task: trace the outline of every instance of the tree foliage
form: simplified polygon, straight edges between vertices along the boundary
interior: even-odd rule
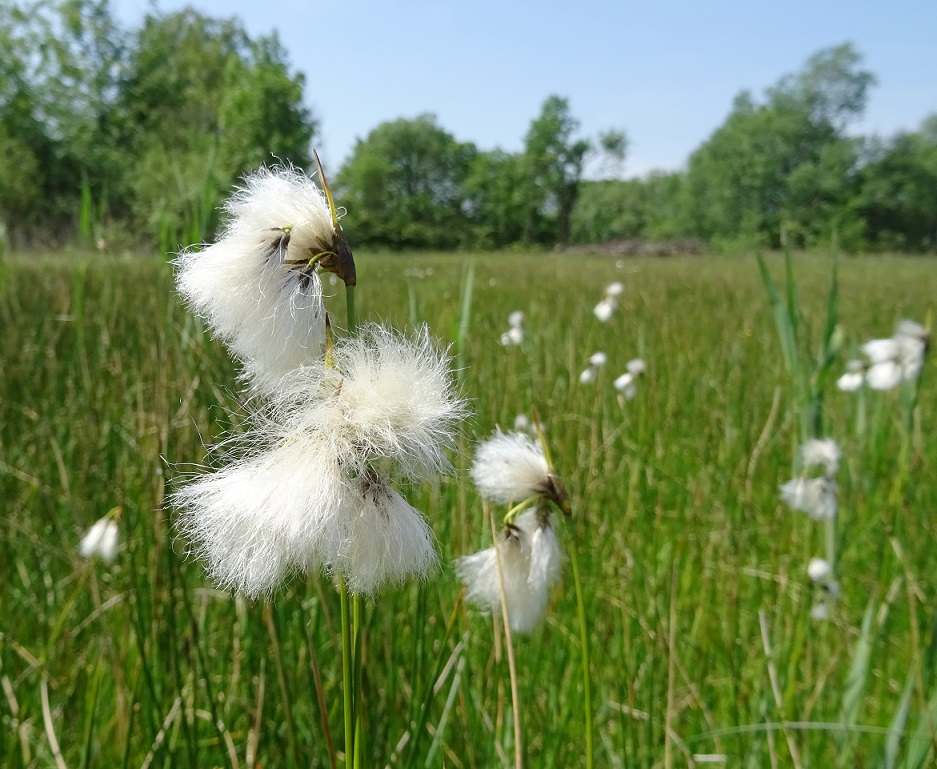
[[[91,231],[79,233],[99,239],[124,238],[129,245],[160,241],[168,249],[209,237],[219,197],[246,171],[276,157],[302,165],[308,163],[316,123],[303,101],[303,77],[290,72],[286,55],[275,36],[251,40],[237,20],[214,20],[188,9],[172,14],[149,13],[138,31],[125,31],[117,25],[105,0],[62,0],[0,6],[0,217],[15,242],[57,242],[78,235],[91,201]]]

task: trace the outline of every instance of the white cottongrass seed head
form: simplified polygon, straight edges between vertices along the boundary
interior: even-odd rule
[[[379,327],[366,327],[359,338],[343,340],[331,350],[331,364],[303,366],[285,377],[262,411],[254,414],[255,429],[245,437],[243,455],[221,469],[201,475],[172,494],[171,501],[179,511],[177,527],[189,540],[192,552],[206,561],[209,575],[221,585],[252,597],[270,594],[290,572],[323,569],[329,573],[343,572],[351,591],[371,594],[383,584],[425,574],[435,562],[432,537],[421,514],[404,501],[375,468],[379,465],[413,479],[423,479],[450,467],[446,452],[465,413],[465,403],[456,396],[447,357],[432,346],[425,330],[410,340]]]
[[[617,306],[616,301],[610,297],[604,297],[595,307],[593,311],[596,318],[602,323],[609,321],[613,314]]]
[[[521,501],[536,496],[551,496],[558,482],[552,474],[539,440],[518,432],[503,433],[499,429],[493,436],[478,445],[470,473],[475,484],[483,496],[496,502],[504,504]]]
[[[390,459],[405,477],[422,480],[437,472],[451,469],[446,451],[453,448],[458,426],[467,414],[466,402],[458,396],[448,356],[434,345],[425,326],[410,338],[376,325],[362,326],[358,337],[342,339],[331,349],[331,365],[319,364],[300,368],[285,377],[271,401],[275,422],[284,425],[287,433],[295,432],[318,435],[347,466],[353,462],[361,473],[369,462]]]
[[[807,569],[808,576],[812,582],[824,582],[832,575],[832,566],[824,559],[815,557],[810,559]]]
[[[517,346],[522,344],[525,337],[525,333],[522,326],[511,326],[508,331],[502,333],[500,340],[503,346]]]
[[[590,367],[585,369],[580,373],[579,378],[580,383],[585,384],[591,384],[595,382],[597,377],[597,373],[595,367]]]
[[[836,494],[837,485],[833,479],[828,477],[797,478],[780,485],[780,494],[783,501],[794,510],[804,512],[810,517],[821,521],[833,519],[837,515],[838,506]]]
[[[503,579],[505,604],[512,631],[520,633],[532,632],[541,621],[549,598],[549,590],[559,577],[563,557],[548,517],[531,508],[521,514],[510,527],[499,535],[497,545],[474,554],[457,559],[455,565],[457,574],[465,586],[467,600],[488,613],[501,609],[501,580]],[[498,561],[500,555],[501,578],[499,578]]]
[[[621,282],[615,281],[608,285],[605,290],[605,296],[616,298],[621,295],[624,291],[624,287]]]
[[[600,351],[593,354],[589,359],[589,363],[592,367],[597,368],[601,368],[606,364],[607,360],[607,355],[603,352]]]
[[[647,367],[645,361],[640,358],[636,358],[629,361],[626,365],[626,370],[630,373],[635,376],[645,373]]]
[[[930,335],[926,328],[913,321],[903,319],[897,326],[893,337],[886,339],[875,339],[865,343],[861,348],[862,352],[870,360],[864,379],[873,390],[891,390],[903,381],[909,381],[919,377],[923,366],[924,357],[929,347]]]
[[[103,561],[112,562],[116,556],[118,549],[119,529],[117,521],[109,516],[105,516],[94,523],[81,540],[78,548],[80,556],[88,559],[98,555]]]
[[[841,450],[835,440],[827,438],[825,439],[812,439],[806,442],[801,448],[801,459],[805,468],[822,467],[826,475],[835,475],[838,470],[842,454]]]
[[[334,228],[326,196],[311,180],[295,168],[281,167],[263,168],[245,178],[243,186],[225,203],[226,221],[219,241],[207,247],[185,251],[175,260],[177,288],[188,303],[245,366],[245,374],[261,391],[275,386],[281,375],[320,356],[324,339],[324,309],[321,283],[315,268],[308,265],[310,257],[331,248]]]
[[[513,328],[522,326],[526,317],[522,311],[517,310],[511,313],[508,317],[508,322],[509,326]]]
[[[626,399],[631,400],[636,396],[637,392],[636,376],[628,371],[615,379],[613,383],[614,388],[620,392]]]

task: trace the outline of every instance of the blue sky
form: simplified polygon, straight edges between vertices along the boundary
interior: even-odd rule
[[[782,75],[800,69],[808,57],[820,49],[851,41],[864,56],[864,66],[878,76],[864,119],[852,132],[885,134],[917,128],[923,118],[937,110],[937,2],[933,0],[821,0],[762,3],[755,0],[604,2],[497,2],[449,3],[424,0],[315,2],[292,0],[159,0],[158,9],[168,11],[191,5],[208,16],[238,16],[253,37],[277,30],[293,68],[307,75],[307,102],[321,122],[319,149],[327,168],[342,163],[358,139],[384,121],[431,111],[456,139],[474,142],[482,149],[520,150],[525,132],[548,94],[567,96],[586,136],[611,127],[625,129],[630,140],[625,176],[680,168],[694,149],[724,120],[735,94],[746,88],[759,95]],[[112,0],[112,10],[123,23],[136,26],[152,3],[141,0]]]

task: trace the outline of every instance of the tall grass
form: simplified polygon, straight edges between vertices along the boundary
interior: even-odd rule
[[[776,485],[788,477],[802,412],[778,351],[774,321],[753,259],[607,261],[535,255],[395,256],[359,256],[359,308],[402,327],[419,320],[459,348],[462,383],[477,413],[457,465],[465,467],[472,440],[537,408],[577,514],[558,535],[578,552],[589,632],[596,766],[692,766],[696,754],[725,754],[730,766],[803,765],[919,766],[933,758],[935,566],[937,444],[927,439],[937,408],[932,376],[923,380],[908,441],[899,393],[881,394],[874,440],[843,439],[847,463],[841,478],[841,517],[850,537],[837,556],[844,596],[834,624],[810,621],[811,587],[802,566],[822,545],[822,532],[781,508]],[[204,447],[240,425],[232,363],[173,295],[169,270],[161,261],[8,256],[0,301],[3,378],[0,384],[0,559],[0,767],[52,766],[55,743],[68,767],[329,767],[329,742],[342,743],[339,599],[322,578],[295,580],[266,607],[214,590],[174,537],[163,499],[168,483],[204,459]],[[366,613],[364,765],[488,767],[513,763],[513,719],[507,658],[491,619],[460,605],[456,577],[445,566],[429,582],[388,592]],[[541,628],[514,639],[526,766],[585,767],[581,657],[575,590],[568,570]],[[899,317],[922,318],[933,298],[930,262],[885,257],[840,263],[838,316],[850,341],[888,334]],[[489,544],[480,501],[464,473],[456,480],[409,489],[408,498],[430,515],[444,562]],[[80,560],[75,549],[84,529],[119,504],[123,549],[112,565]],[[817,329],[827,317],[830,264],[818,258],[795,260],[803,318]],[[640,393],[622,406],[609,382],[638,353],[649,362]],[[824,402],[825,427],[843,437],[854,429],[856,401],[831,391]],[[605,285],[616,278],[628,287],[610,324],[598,324],[590,312]],[[527,340],[519,349],[497,344],[506,316],[514,308],[526,312]],[[592,352],[602,349],[610,361],[595,385],[580,385],[577,375]],[[894,474],[905,444],[908,470],[896,496]],[[768,257],[767,272],[783,282],[783,263]]]

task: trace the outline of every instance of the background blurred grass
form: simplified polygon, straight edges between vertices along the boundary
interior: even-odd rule
[[[465,431],[459,478],[408,490],[411,501],[429,514],[444,565],[428,583],[383,594],[368,613],[368,747],[376,765],[405,763],[407,734],[441,659],[453,658],[438,686],[415,766],[436,743],[430,765],[491,767],[513,753],[507,664],[489,619],[463,609],[450,641],[442,640],[459,589],[448,562],[489,544],[490,535],[466,472],[475,439],[537,407],[556,462],[573,496],[575,516],[559,532],[565,548],[579,548],[590,627],[597,766],[691,765],[695,753],[725,753],[730,766],[790,765],[788,741],[772,723],[799,722],[786,730],[804,766],[878,765],[909,673],[914,679],[907,730],[918,724],[929,698],[935,597],[935,441],[931,439],[937,392],[925,367],[909,477],[897,502],[889,499],[902,428],[896,393],[871,394],[870,409],[879,427],[860,439],[853,432],[855,397],[833,390],[825,399],[833,435],[842,445],[840,544],[843,597],[831,623],[809,620],[812,594],[805,563],[824,551],[821,528],[781,507],[776,485],[790,477],[798,430],[770,312],[753,258],[615,260],[512,254],[495,255],[360,255],[358,306],[364,317],[404,326],[425,321],[442,341],[455,339],[466,263],[475,264],[470,330],[459,368],[476,415]],[[321,669],[328,720],[340,743],[341,678],[337,595],[323,578],[296,579],[265,608],[215,591],[175,538],[162,502],[166,485],[205,460],[205,447],[240,425],[235,366],[174,296],[170,268],[157,261],[35,256],[8,261],[0,275],[0,501],[0,684],[0,766],[53,766],[40,695],[45,681],[52,727],[69,767],[327,766],[328,756],[311,663],[313,653]],[[530,766],[584,766],[576,597],[569,581],[556,588],[547,619],[532,636],[515,638],[526,755]],[[934,302],[932,261],[879,257],[842,260],[840,311],[849,345],[889,334],[900,317],[922,320]],[[855,737],[842,736],[842,699],[860,624],[871,599],[877,618]],[[117,504],[123,507],[121,551],[114,565],[82,561],[75,550],[83,531]],[[830,261],[814,255],[795,261],[805,320],[818,330],[825,317]],[[649,362],[638,397],[622,404],[610,383],[636,355]],[[597,323],[591,309],[612,279],[626,284],[618,311],[609,324]],[[524,311],[528,338],[520,349],[498,343],[511,310]],[[596,385],[580,385],[577,375],[597,349],[610,357]],[[777,671],[780,706],[771,686],[758,612],[763,611]],[[344,316],[340,297],[331,300],[336,319]],[[444,731],[437,730],[452,690]]]

